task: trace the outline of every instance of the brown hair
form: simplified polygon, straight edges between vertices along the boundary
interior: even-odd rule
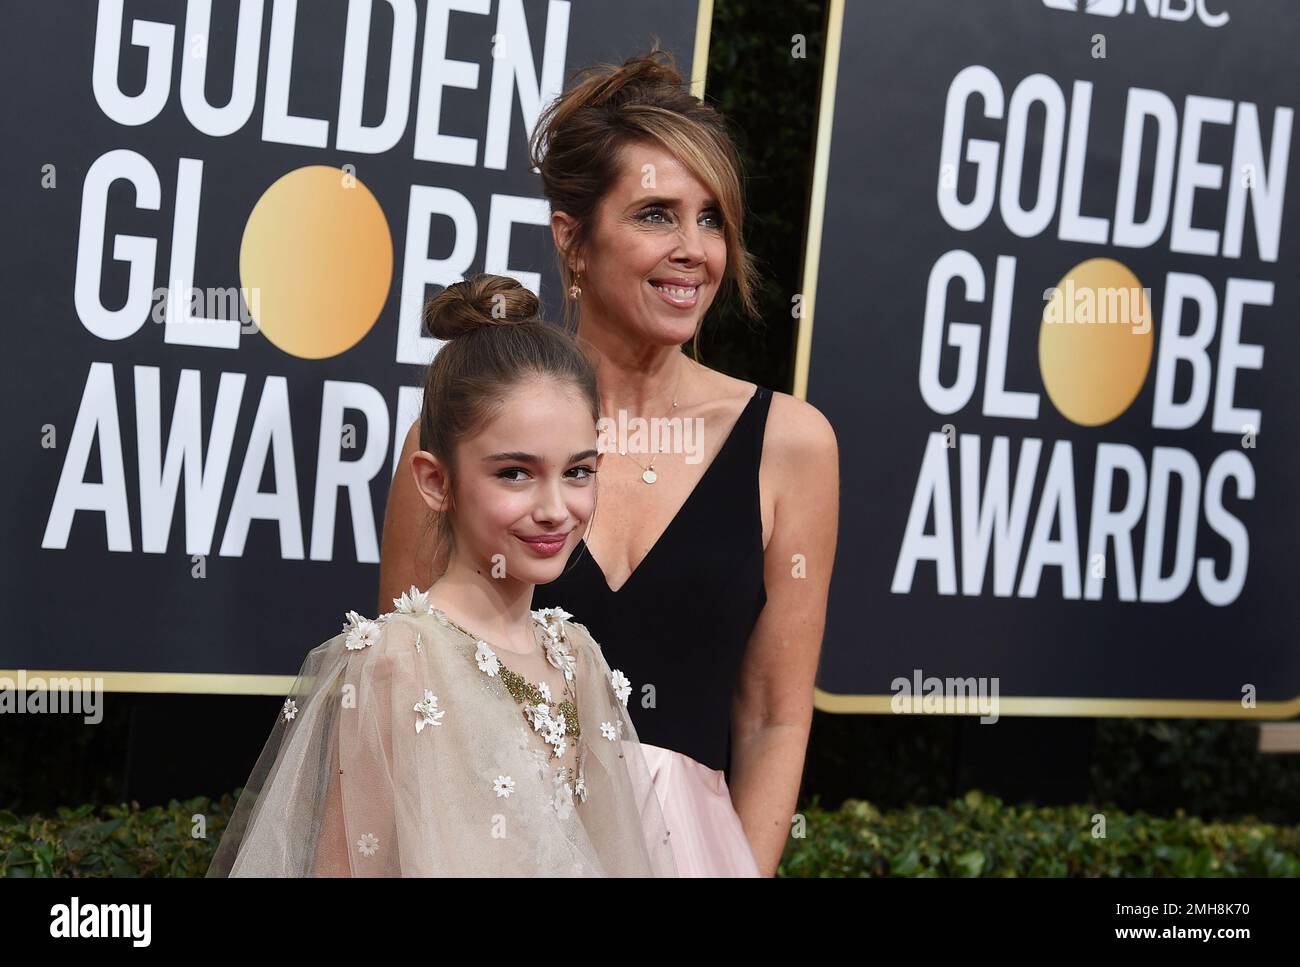
[[[419,446],[441,460],[454,480],[457,443],[477,433],[493,416],[513,387],[530,380],[550,380],[576,387],[584,403],[589,404],[594,427],[600,418],[595,369],[569,333],[542,320],[537,296],[512,278],[481,274],[446,287],[424,304],[422,322],[427,334],[447,341],[428,366],[419,424]],[[436,514],[440,540],[450,540],[448,514]]]
[[[754,293],[759,277],[743,240],[744,205],[740,156],[724,119],[710,106],[689,93],[670,53],[656,48],[646,54],[630,58],[621,66],[603,63],[581,69],[572,76],[567,90],[543,110],[530,141],[530,161],[540,170],[544,194],[553,209],[571,214],[579,225],[568,251],[559,252],[559,267],[565,293],[565,317],[571,316],[572,306],[567,293],[574,280],[568,258],[588,239],[598,204],[617,179],[620,152],[625,145],[646,141],[660,145],[677,157],[716,197],[721,210],[728,255],[724,284],[738,295],[747,314],[757,316]],[[698,329],[694,345],[698,359]]]

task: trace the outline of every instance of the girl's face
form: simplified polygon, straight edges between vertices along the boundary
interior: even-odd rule
[[[462,441],[457,452],[453,513],[456,553],[467,563],[495,577],[542,585],[557,579],[596,506],[595,473],[598,465],[597,434],[590,409],[576,388],[546,380],[521,384],[511,393],[497,413],[476,436]]]
[[[711,303],[726,270],[727,252],[721,209],[712,193],[672,154],[657,144],[636,142],[622,147],[619,177],[597,207],[595,221],[580,260],[583,320],[617,326],[638,342],[678,346],[692,338]]]

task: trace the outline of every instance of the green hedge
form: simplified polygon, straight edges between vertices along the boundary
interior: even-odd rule
[[[54,817],[20,816],[0,810],[0,876],[21,877],[142,877],[203,876],[236,800],[233,794],[214,802],[205,796],[142,810],[137,803],[102,806],[84,805],[74,809],[59,807]],[[193,837],[194,815],[206,816],[207,839]]]
[[[1057,807],[1015,807],[974,790],[944,807],[926,806],[882,812],[863,800],[846,801],[836,813],[812,808],[806,812],[806,836],[790,840],[780,867],[781,876],[1045,876],[1068,877],[1163,876],[1300,876],[1300,827],[1262,824],[1248,818],[1234,823],[1208,823],[1179,811],[1171,819],[1084,805]],[[1093,835],[1097,814],[1105,818],[1105,838]]]
[[[943,807],[923,806],[882,812],[866,802],[853,799],[834,812],[812,804],[800,813],[804,827],[789,841],[778,875],[787,877],[840,876],[1300,876],[1300,827],[1263,824],[1248,819],[1233,823],[1209,823],[1180,813],[1169,819],[1084,805],[1055,808],[1015,807],[973,791]],[[230,794],[215,802],[204,797],[142,810],[135,804],[58,810],[54,817],[23,817],[0,811],[0,876],[129,877],[202,876],[236,799]],[[207,839],[193,838],[194,815],[206,817]],[[1093,837],[1095,814],[1105,815],[1106,837]]]

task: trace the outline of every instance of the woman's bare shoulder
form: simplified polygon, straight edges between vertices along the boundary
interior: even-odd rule
[[[757,384],[731,376],[697,363],[697,375],[700,396],[714,405],[741,410],[755,392]]]
[[[783,463],[809,458],[825,460],[837,459],[838,445],[833,427],[817,407],[788,393],[772,390],[764,440],[765,456],[770,454]],[[757,384],[730,376],[717,370],[701,367],[702,378],[708,393],[716,403],[742,409],[756,391]]]
[[[816,447],[835,446],[835,435],[828,420],[815,406],[788,393],[772,390],[767,429],[767,433],[774,436],[781,444],[799,440],[809,441]],[[714,369],[701,366],[699,371],[706,397],[719,404],[727,403],[739,410],[752,398],[759,384],[731,376]]]
[[[783,460],[800,459],[830,459],[838,456],[838,443],[833,427],[821,411],[806,401],[787,393],[773,391],[765,438],[765,449],[770,447],[774,455]]]

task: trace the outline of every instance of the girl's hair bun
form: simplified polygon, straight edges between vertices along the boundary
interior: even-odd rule
[[[451,340],[480,328],[540,321],[540,303],[536,295],[514,279],[498,275],[480,274],[448,286],[427,301],[424,307],[422,321],[425,332],[438,339]]]

